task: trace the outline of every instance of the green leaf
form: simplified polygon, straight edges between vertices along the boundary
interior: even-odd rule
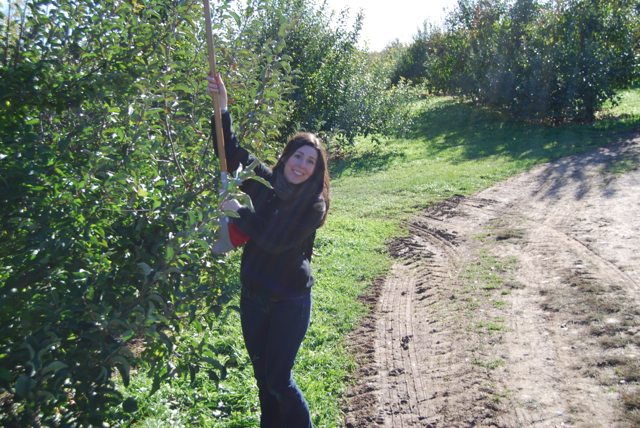
[[[240,314],[242,314],[242,311],[240,307],[232,305],[228,305],[230,306],[226,306],[226,309],[234,310]]]
[[[144,118],[146,118],[149,116],[162,112],[164,112],[164,109],[162,108],[151,108],[153,109],[146,110],[143,115]]]
[[[205,240],[201,239],[196,239],[194,242],[199,245],[200,245],[202,249],[206,251],[209,250],[210,246],[209,245]]]
[[[109,326],[117,324],[117,325],[121,325],[123,327],[128,330],[130,329],[130,325],[124,320],[116,318],[111,320],[110,319]]]
[[[62,139],[58,141],[57,145],[59,150],[62,151],[67,150],[65,149],[69,146],[70,142],[68,139]]]
[[[267,181],[261,177],[257,176],[253,176],[255,177],[251,177],[250,179],[257,181],[269,188],[272,188],[271,184]]]
[[[127,413],[132,414],[137,412],[139,408],[136,399],[133,397],[129,397],[123,402],[122,406],[123,410]]]
[[[120,349],[119,353],[123,355],[127,358],[134,358],[134,356],[131,350],[125,347],[124,347]]]
[[[111,178],[112,181],[119,182],[125,184],[126,184],[126,180],[128,177],[128,175],[123,173],[115,173]]]
[[[95,382],[99,382],[103,379],[105,379],[106,380],[108,376],[108,371],[106,367],[102,367],[99,374],[98,375],[95,379],[92,380]]]
[[[224,212],[224,216],[225,215],[228,217],[235,218],[239,218],[239,214],[235,211],[231,210],[228,210]]]
[[[60,361],[55,361],[45,366],[47,367],[43,368],[41,373],[42,375],[46,375],[47,373],[52,372],[56,373],[60,370],[63,369],[68,368],[68,365]]]
[[[150,266],[147,263],[141,262],[137,264],[143,271],[145,275],[146,276],[150,274],[152,270]]]
[[[240,200],[244,203],[242,204],[246,206],[253,212],[255,212],[255,207],[254,209],[253,203],[249,195],[245,194],[244,194],[242,196],[241,194]]]
[[[219,370],[222,370],[224,367],[219,361],[213,358],[207,357],[203,357],[202,356],[201,361],[211,364],[214,367]]]
[[[161,384],[162,380],[160,376],[156,375],[155,375],[153,380],[152,387],[150,391],[149,396],[153,395],[156,392],[160,389]]]
[[[166,252],[165,260],[168,262],[172,260],[173,259],[175,254],[175,250],[170,246],[168,246]]]
[[[21,375],[18,379],[14,387],[16,394],[24,398],[28,398],[31,391],[33,385],[33,381],[25,375]]]
[[[193,91],[192,88],[189,87],[182,83],[178,83],[180,84],[176,84],[172,89],[172,90],[177,91],[179,90],[184,91],[190,93]]]
[[[203,330],[202,325],[198,319],[197,318],[193,320],[192,324],[195,328],[197,333],[200,334],[201,334]]]
[[[168,308],[167,309],[167,304],[163,298],[159,294],[153,293],[149,295],[149,299],[153,300],[159,303],[162,307],[164,312],[167,312]]]
[[[257,159],[255,159],[250,165],[244,168],[241,174],[243,173],[247,173],[253,171],[260,163],[261,162]]]
[[[116,365],[121,375],[123,383],[126,388],[129,384],[130,378],[130,366],[127,360],[123,355],[117,355],[111,358],[116,363],[121,363]]]
[[[51,392],[43,390],[39,390],[37,394],[37,398],[36,398],[38,401],[47,402],[55,400],[55,396]]]
[[[37,344],[33,336],[31,335],[27,335],[29,336],[26,336],[25,340],[22,346],[27,348],[29,352],[29,357],[32,361],[36,355],[35,348],[37,348]]]
[[[241,20],[240,16],[236,13],[232,11],[227,12],[233,17],[238,27],[242,26],[241,25]]]
[[[192,385],[195,383],[197,373],[199,372],[199,367],[193,364],[189,364],[189,367],[190,381]]]
[[[122,341],[124,342],[128,341],[131,337],[133,337],[135,333],[134,332],[133,330],[128,330],[123,334]]]
[[[208,370],[207,372],[209,379],[210,380],[216,382],[216,384],[218,384],[220,380],[219,377],[215,371],[216,370]]]

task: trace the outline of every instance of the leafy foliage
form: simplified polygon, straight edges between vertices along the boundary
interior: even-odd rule
[[[432,91],[464,96],[485,105],[504,109],[516,116],[528,119],[558,123],[567,121],[592,122],[596,113],[608,102],[616,100],[616,90],[626,87],[638,76],[637,50],[640,39],[638,10],[633,2],[626,0],[567,0],[557,3],[551,3],[527,0],[517,2],[460,0],[457,8],[448,16],[445,28],[427,27],[417,35],[397,67],[395,78],[401,76],[414,80],[424,80]]]
[[[188,322],[200,329],[219,314],[237,287],[229,280],[225,260],[209,251],[221,213],[218,208],[223,198],[234,197],[238,185],[253,174],[249,169],[234,177],[228,192],[219,196],[218,172],[209,137],[210,101],[202,85],[206,65],[201,2],[60,0],[54,3],[31,1],[18,31],[1,31],[0,50],[5,53],[0,70],[0,134],[2,138],[0,157],[0,213],[1,306],[6,309],[0,315],[0,388],[4,389],[2,426],[101,425],[103,420],[121,418],[137,409],[135,399],[123,400],[111,377],[116,371],[127,386],[132,364],[142,365],[153,380],[152,393],[165,381],[181,374],[193,377],[200,370],[208,370],[212,378],[224,376],[226,369],[205,342],[191,343],[185,329]],[[290,113],[282,97],[290,88],[286,60],[281,59],[282,39],[290,23],[281,18],[278,37],[266,40],[257,37],[267,6],[250,0],[242,10],[232,10],[229,0],[217,4],[215,25],[228,83],[232,88],[239,135],[262,157],[273,157],[277,124]],[[134,355],[135,343],[144,345]]]
[[[395,135],[406,130],[412,118],[408,105],[415,92],[402,82],[390,89],[388,65],[368,55],[356,46],[364,17],[360,12],[350,27],[348,20],[349,8],[339,12],[329,11],[326,1],[308,0],[274,0],[274,7],[296,23],[286,37],[287,52],[290,56],[295,88],[285,96],[292,102],[294,109],[291,117],[282,127],[282,135],[287,136],[301,129],[318,133],[327,140],[335,142],[334,152],[347,149],[357,136],[380,135]],[[263,32],[272,38],[278,28],[266,26]]]

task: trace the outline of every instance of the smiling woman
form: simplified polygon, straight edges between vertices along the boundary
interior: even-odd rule
[[[222,208],[238,213],[232,224],[249,238],[243,252],[240,270],[241,287],[241,322],[244,341],[252,363],[258,387],[261,410],[261,427],[312,428],[311,415],[305,398],[293,379],[292,370],[298,351],[309,327],[312,301],[311,290],[315,280],[311,273],[311,260],[316,229],[323,225],[329,208],[329,179],[325,152],[320,140],[312,133],[298,133],[291,138],[273,170],[260,162],[253,170],[263,181],[247,180],[239,187],[251,198],[255,212],[233,199],[225,203]],[[208,76],[208,91],[212,97],[219,97],[218,104],[222,110],[222,125],[225,142],[225,151],[229,169],[236,170],[241,164],[245,167],[256,162],[256,158],[240,146],[233,130],[227,106],[227,91],[218,73],[215,78]],[[212,137],[216,141],[216,133],[212,131]]]

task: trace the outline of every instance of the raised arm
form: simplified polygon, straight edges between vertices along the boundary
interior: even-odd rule
[[[219,73],[214,78],[209,74],[207,77],[207,88],[208,92],[212,98],[217,96],[219,99],[219,104],[222,111],[222,125],[225,144],[225,152],[228,170],[232,173],[237,169],[240,164],[246,166],[251,163],[253,159],[249,160],[250,155],[246,150],[240,147],[236,136],[233,129],[231,116],[227,109],[227,91],[224,83]],[[212,114],[211,123],[211,134],[213,141],[213,145],[216,156],[218,156],[217,137],[215,130],[214,119]]]

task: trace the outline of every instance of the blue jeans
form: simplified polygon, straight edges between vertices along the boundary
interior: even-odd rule
[[[243,290],[241,297],[241,321],[245,344],[253,365],[254,375],[257,381],[261,411],[261,428],[313,428],[307,402],[292,377],[292,370],[297,353],[309,326],[312,299],[310,294],[285,300],[275,300]]]

